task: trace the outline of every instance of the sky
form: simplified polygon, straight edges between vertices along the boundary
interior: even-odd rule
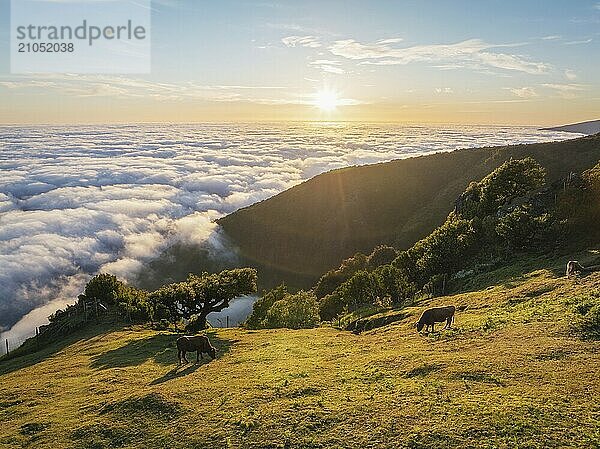
[[[44,123],[231,122],[295,120],[357,121],[372,122],[552,125],[600,118],[600,2],[592,0],[548,1],[448,1],[280,1],[272,0],[226,1],[154,0],[151,13],[151,70],[149,74],[74,74],[64,73],[21,75],[10,73],[10,1],[0,0],[0,123]],[[67,5],[73,0],[44,0]]]

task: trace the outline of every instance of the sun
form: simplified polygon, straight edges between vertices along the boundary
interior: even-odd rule
[[[331,90],[321,90],[315,93],[313,102],[316,107],[323,111],[330,112],[335,110],[339,104],[339,99],[335,91]]]

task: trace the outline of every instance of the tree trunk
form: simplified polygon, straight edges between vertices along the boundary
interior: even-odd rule
[[[208,313],[204,312],[203,312],[198,315],[198,322],[197,320],[199,330],[202,330],[207,328],[207,317]]]

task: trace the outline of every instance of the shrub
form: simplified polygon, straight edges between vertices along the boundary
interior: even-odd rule
[[[347,309],[347,305],[339,295],[334,293],[328,295],[321,299],[319,306],[319,315],[323,321],[327,321],[331,320],[335,318],[341,314]]]
[[[286,294],[283,299],[277,300],[269,309],[263,322],[260,327],[267,328],[287,328],[292,329],[311,328],[317,326],[319,322],[319,309],[316,296],[310,292],[301,291],[295,294]]]
[[[549,215],[534,216],[527,207],[519,207],[499,219],[496,227],[496,231],[499,237],[507,244],[509,248],[524,249],[530,246],[536,239],[542,239],[546,233],[550,229],[551,221]]]
[[[250,315],[246,320],[244,324],[249,329],[259,329],[266,318],[268,312],[274,303],[285,298],[289,294],[286,285],[281,283],[281,285],[269,291],[263,291],[262,295],[253,305],[252,313]]]

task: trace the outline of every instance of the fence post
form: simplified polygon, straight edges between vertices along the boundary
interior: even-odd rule
[[[36,350],[39,350],[39,327],[37,327],[35,328],[36,334]]]
[[[226,327],[229,328],[229,317],[227,314],[226,319]]]
[[[5,340],[6,346],[6,353],[8,356],[9,352],[9,343],[8,339]]]

